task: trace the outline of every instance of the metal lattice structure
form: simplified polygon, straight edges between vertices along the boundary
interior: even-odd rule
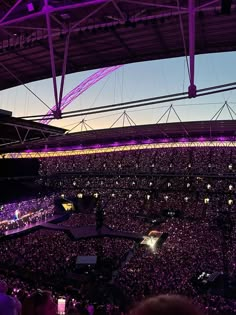
[[[61,105],[61,110],[65,109],[68,106],[78,97],[88,89],[96,83],[101,80],[108,75],[121,67],[121,66],[117,65],[119,66],[115,66],[101,69],[87,78],[62,98]],[[45,124],[49,124],[51,122],[52,118],[48,118],[47,116],[54,113],[57,109],[56,105],[54,105],[51,110],[49,110],[45,116],[40,122]]]
[[[73,0],[27,0],[5,1],[0,2],[0,69],[0,90],[33,81],[52,77],[53,83],[56,108],[54,112],[55,118],[61,118],[61,112],[65,75],[69,73],[124,64],[134,62],[184,56],[188,59],[189,84],[188,97],[195,97],[197,92],[195,84],[195,55],[206,53],[232,51],[236,50],[235,34],[236,24],[236,6],[235,1],[219,0],[184,0],[180,1],[172,0],[88,0],[80,2]],[[56,76],[62,76],[60,86],[57,86]]]
[[[171,123],[164,123],[145,125],[138,125],[125,127],[96,130],[91,130],[56,136],[39,139],[36,141],[28,143],[16,143],[11,145],[10,150],[8,146],[0,146],[0,153],[17,152],[21,152],[31,150],[28,152],[44,152],[53,151],[57,153],[58,151],[69,150],[73,147],[73,150],[84,150],[89,148],[92,149],[102,150],[104,148],[113,148],[127,146],[135,147],[142,145],[151,145],[156,143],[165,144],[176,143],[176,145],[184,146],[185,144],[192,143],[218,142],[222,145],[229,143],[235,143],[236,135],[236,124],[235,120],[227,120],[223,121],[214,120],[210,121],[179,122]],[[36,124],[47,128],[52,127],[40,124]]]
[[[92,154],[107,153],[114,152],[118,152],[123,151],[121,152],[136,150],[161,149],[187,148],[217,148],[215,147],[222,148],[228,148],[235,149],[236,145],[235,141],[198,141],[194,142],[180,142],[158,143],[146,144],[126,145],[100,148],[92,149],[86,148],[78,150],[75,148],[59,150],[30,151],[22,152],[16,152],[0,154],[0,159],[3,158],[13,159],[22,158],[43,158],[63,156],[85,155]]]

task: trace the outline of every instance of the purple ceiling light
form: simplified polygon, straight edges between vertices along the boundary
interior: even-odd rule
[[[115,66],[104,68],[103,68],[99,70],[87,78],[76,87],[63,97],[61,103],[61,110],[65,109],[68,105],[80,95],[93,85],[108,75],[121,67],[123,65],[117,65],[119,66]],[[48,124],[51,122],[52,118],[47,118],[47,115],[53,114],[54,113],[56,109],[56,105],[54,105],[41,120],[40,122],[44,124]]]

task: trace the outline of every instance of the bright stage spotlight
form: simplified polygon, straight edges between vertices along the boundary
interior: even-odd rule
[[[145,245],[149,247],[153,251],[155,250],[156,244],[158,240],[158,237],[149,236],[145,236],[142,242],[140,243],[143,245]]]
[[[147,245],[153,250],[155,247],[157,240],[156,238],[150,237],[147,241]]]

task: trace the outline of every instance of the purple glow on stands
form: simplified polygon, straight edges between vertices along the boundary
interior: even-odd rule
[[[117,147],[129,146],[143,144],[150,144],[155,143],[153,144],[170,143],[183,143],[192,142],[223,141],[233,141],[232,137],[225,137],[221,136],[223,137],[218,137],[214,138],[210,137],[201,137],[194,139],[196,140],[184,138],[176,139],[164,138],[156,140],[156,141],[152,139],[148,139],[137,141],[133,140],[121,142],[116,142],[104,144],[82,145],[81,144],[76,146],[69,146],[53,148],[44,148],[40,150],[30,150],[28,149],[24,151],[22,151],[22,153],[43,152],[49,152],[70,151],[80,150],[99,149]]]
[[[115,142],[111,145],[114,147],[116,147],[120,146],[121,143],[117,142]]]
[[[151,139],[146,139],[148,140],[143,140],[142,143],[145,144],[149,144],[155,142]]]
[[[168,138],[165,138],[161,140],[161,142],[166,143],[170,142]]]
[[[181,138],[180,137],[179,142],[187,142],[190,141],[186,138]]]
[[[92,144],[91,149],[96,149],[101,148],[101,145],[99,144],[94,144],[96,145],[93,145]]]
[[[226,141],[228,139],[226,137],[220,136],[222,137],[218,137],[217,140],[220,141]]]
[[[202,136],[198,139],[201,143],[202,142],[206,141],[206,138]]]
[[[79,96],[93,85],[108,75],[123,66],[121,65],[111,67],[103,68],[99,70],[87,78],[76,87],[63,97],[61,101],[61,110],[65,109],[73,101]],[[51,122],[52,118],[47,118],[45,115],[39,123],[48,124]],[[56,105],[54,105],[47,113],[46,115],[52,115],[53,113],[56,109]]]

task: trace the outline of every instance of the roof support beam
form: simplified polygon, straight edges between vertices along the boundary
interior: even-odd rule
[[[171,5],[164,5],[160,3],[155,3],[142,1],[134,0],[122,0],[122,2],[133,3],[139,5],[149,6],[161,8],[173,10],[180,10],[178,9],[182,10],[186,10],[188,8],[184,7],[180,7]]]
[[[61,82],[59,96],[59,109],[61,112],[61,103],[63,94],[64,84],[66,72],[68,56],[69,43],[70,39],[70,31],[66,36],[65,46],[64,53],[63,64],[62,71]]]
[[[48,34],[48,40],[50,53],[51,67],[53,83],[54,93],[56,108],[56,118],[58,118],[61,116],[59,103],[58,96],[57,86],[56,75],[55,61],[53,44],[52,33],[50,18],[48,2],[48,0],[44,0],[44,6],[43,11],[44,9],[46,19]]]
[[[19,138],[20,143],[22,144],[23,142],[22,138],[19,131],[17,126],[15,126],[16,131]]]
[[[0,23],[2,23],[15,9],[22,1],[23,0],[18,0],[9,10],[0,20]]]
[[[196,86],[194,81],[195,61],[195,12],[195,0],[190,0],[188,1],[189,19],[189,50],[190,70],[190,84],[188,90],[188,94],[190,98],[196,97]]]
[[[181,14],[185,14],[189,12],[187,7],[180,7],[172,5],[165,5],[156,3],[134,0],[120,0],[119,3],[135,3],[135,4],[148,7],[148,6],[155,7],[163,8],[168,10],[168,16],[175,15],[179,15],[181,10]],[[111,2],[113,0],[88,0],[90,1],[76,3],[68,5],[55,7],[49,6],[48,11],[49,15],[51,15],[58,12],[70,10],[87,7],[90,8],[107,2]],[[0,28],[7,27],[15,25],[18,27],[24,27],[20,24],[22,23],[39,17],[45,15],[44,9],[31,14],[27,14],[16,18],[10,18],[6,21],[0,22]],[[221,6],[218,4],[220,0],[213,0],[201,6],[196,7],[196,11],[211,11],[220,10]],[[166,11],[159,14],[165,16],[167,15]],[[213,7],[214,2],[217,4]],[[234,4],[231,8],[235,8]]]
[[[94,10],[92,11],[82,19],[74,24],[71,28],[73,30],[77,28],[80,24],[84,22],[92,16],[98,12],[109,3],[110,3],[110,0],[107,0],[107,1],[103,3],[98,7]]]
[[[113,5],[119,14],[122,20],[124,21],[126,18],[125,14],[121,10],[116,2],[116,0],[112,0]]]

